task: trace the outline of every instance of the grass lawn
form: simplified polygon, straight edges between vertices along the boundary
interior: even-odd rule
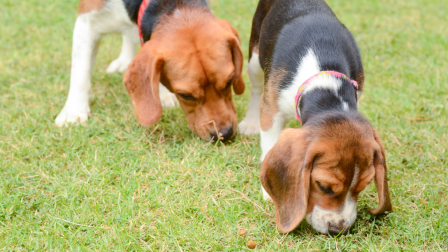
[[[448,4],[446,0],[327,0],[341,20],[354,34],[362,53],[366,77],[365,88],[359,109],[380,133],[386,148],[391,196],[395,212],[379,218],[370,215],[367,210],[378,205],[374,183],[363,192],[358,203],[358,218],[348,235],[333,237],[319,234],[304,222],[292,233],[282,234],[277,231],[273,206],[261,199],[259,176],[260,160],[259,136],[238,136],[231,145],[205,143],[188,130],[181,108],[166,110],[158,124],[148,128],[139,126],[120,74],[106,74],[105,68],[120,52],[121,36],[109,35],[103,39],[92,79],[91,116],[86,126],[56,127],[53,121],[64,105],[68,92],[70,73],[71,40],[78,0],[2,0],[0,11],[0,228],[0,249],[15,251],[43,250],[47,251],[84,250],[117,251],[153,250],[170,251],[236,251],[249,250],[246,245],[249,240],[255,241],[259,251],[335,250],[341,251],[448,251],[448,83]],[[213,10],[217,16],[229,20],[240,32],[247,63],[249,33],[257,0],[215,0]],[[249,98],[249,89],[243,95],[235,97],[239,120],[244,117]],[[244,75],[248,88],[249,82],[245,65]],[[299,127],[298,122],[291,121],[288,126]],[[239,236],[240,229],[245,229],[248,233]]]

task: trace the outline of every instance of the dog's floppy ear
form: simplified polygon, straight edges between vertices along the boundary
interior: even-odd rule
[[[375,182],[377,189],[378,193],[379,205],[376,209],[370,209],[369,212],[375,215],[384,213],[386,211],[392,211],[392,205],[390,199],[387,180],[387,168],[384,148],[378,133],[375,129],[373,129],[375,141],[377,142],[380,147],[381,151],[376,151],[374,155],[375,178]]]
[[[315,157],[319,154],[311,142],[312,137],[307,133],[310,131],[303,127],[300,129],[287,129],[283,131],[278,141],[268,153],[263,161],[260,176],[261,183],[266,191],[270,196],[275,206],[275,210],[276,220],[279,230],[284,233],[292,231],[302,220],[305,216],[307,211],[308,201],[310,186],[311,172]]]
[[[242,94],[245,89],[245,83],[242,76],[243,60],[243,55],[240,44],[241,40],[238,32],[228,21],[220,19],[219,21],[222,26],[226,29],[230,29],[233,35],[229,41],[229,44],[231,48],[233,61],[235,69],[235,73],[233,81],[233,86],[234,92],[238,95]]]
[[[240,43],[235,37],[230,40],[230,44],[232,49],[232,53],[233,61],[235,69],[235,73],[233,81],[233,87],[235,94],[239,95],[243,93],[245,89],[245,83],[243,79],[242,73],[243,63],[243,55],[241,50]]]
[[[159,95],[159,85],[160,77],[164,62],[162,56],[155,49],[156,46],[149,40],[141,49],[128,68],[124,75],[124,83],[134,105],[139,122],[144,126],[151,125],[157,122],[161,116],[162,112],[162,107]]]

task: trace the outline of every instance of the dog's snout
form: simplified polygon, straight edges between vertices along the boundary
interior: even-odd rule
[[[343,220],[341,220],[337,223],[333,223],[329,222],[328,225],[328,232],[333,235],[337,235],[343,233],[344,233],[348,230],[347,229],[344,225],[345,221]]]
[[[229,127],[220,133],[222,133],[222,135],[223,141],[227,141],[231,139],[232,138],[234,134],[233,127]]]
[[[329,233],[333,235],[337,235],[343,231],[343,229],[339,227],[333,226],[330,225],[328,231]]]
[[[217,132],[211,132],[211,138],[213,142],[216,142],[217,140],[226,141],[230,140],[234,135],[234,131],[232,126],[229,127],[224,129],[223,129],[218,132],[219,136],[218,137]]]

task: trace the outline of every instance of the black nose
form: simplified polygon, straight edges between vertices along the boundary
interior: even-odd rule
[[[329,233],[333,235],[337,235],[339,234],[343,231],[345,230],[342,228],[337,227],[333,226],[330,225],[328,231]]]
[[[220,140],[224,142],[229,140],[233,137],[234,133],[232,125],[231,127],[229,127],[220,131],[219,132],[219,137],[218,137],[216,132],[211,132],[211,137],[213,142],[215,142],[218,140]]]

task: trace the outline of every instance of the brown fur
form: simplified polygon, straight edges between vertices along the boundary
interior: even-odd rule
[[[365,72],[361,71],[357,73],[356,77],[355,81],[356,80],[358,84],[359,90],[361,92],[363,91],[364,81],[364,73]]]
[[[93,11],[97,11],[103,8],[104,5],[107,0],[80,0],[78,7],[78,14],[81,14]]]
[[[367,123],[351,120],[340,124],[306,125],[299,129],[284,129],[278,141],[268,153],[262,165],[260,178],[263,186],[271,197],[275,206],[276,220],[280,231],[285,232],[292,231],[301,221],[306,214],[312,212],[314,206],[318,205],[324,209],[336,211],[340,209],[343,204],[355,174],[355,159],[359,174],[350,193],[354,200],[357,200],[358,194],[375,178],[379,196],[379,207],[369,211],[373,214],[379,214],[392,210],[387,183],[387,170],[384,158],[384,149],[376,131]],[[319,187],[317,182],[333,190],[334,195],[325,194]]]
[[[160,76],[164,62],[163,57],[156,52],[154,48],[157,42],[149,41],[151,42],[146,43],[140,52],[135,58],[130,65],[124,76],[124,83],[127,90],[130,95],[136,109],[136,113],[138,116],[141,124],[146,125],[150,125],[156,122],[160,117],[162,113],[162,107],[159,95],[159,84]]]
[[[382,142],[378,133],[376,130],[373,130],[375,140],[378,144],[381,150],[377,150],[375,154],[374,164],[375,168],[375,180],[376,186],[378,191],[379,205],[376,209],[370,209],[369,211],[373,214],[380,214],[386,211],[392,211],[392,207],[389,194],[387,179],[387,167],[386,163],[384,147],[383,148]]]
[[[271,197],[275,206],[276,221],[280,231],[284,232],[288,232],[294,229],[306,215],[309,187],[310,176],[312,165],[312,158],[315,152],[308,152],[308,148],[310,138],[307,137],[308,131],[306,130],[297,131],[293,129],[285,129],[274,148],[269,151],[262,164],[260,175],[261,182],[266,191]],[[299,167],[304,169],[297,169]],[[293,167],[297,168],[291,169]]]
[[[218,19],[205,8],[197,7],[193,8],[181,8],[179,16],[163,16],[155,28],[150,40],[143,47],[125,74],[124,83],[133,101],[139,121],[144,125],[155,124],[162,114],[162,108],[157,96],[157,85],[159,81],[176,95],[185,114],[189,128],[200,137],[205,140],[210,140],[211,133],[233,127],[233,132],[237,132],[237,122],[236,111],[232,99],[231,87],[226,88],[228,82],[232,80],[233,88],[236,94],[240,94],[244,92],[245,85],[242,76],[243,57],[240,46],[239,36],[236,30],[226,21]],[[194,96],[197,100],[193,101],[187,100],[178,95],[179,93]]]
[[[253,53],[260,55],[259,54],[259,50],[258,46],[254,48],[253,49]]]
[[[264,86],[264,90],[261,98],[260,107],[260,126],[261,130],[266,131],[271,128],[273,123],[273,119],[278,112],[278,98],[280,83],[286,75],[287,71],[283,69],[275,69],[270,75],[266,85]]]

